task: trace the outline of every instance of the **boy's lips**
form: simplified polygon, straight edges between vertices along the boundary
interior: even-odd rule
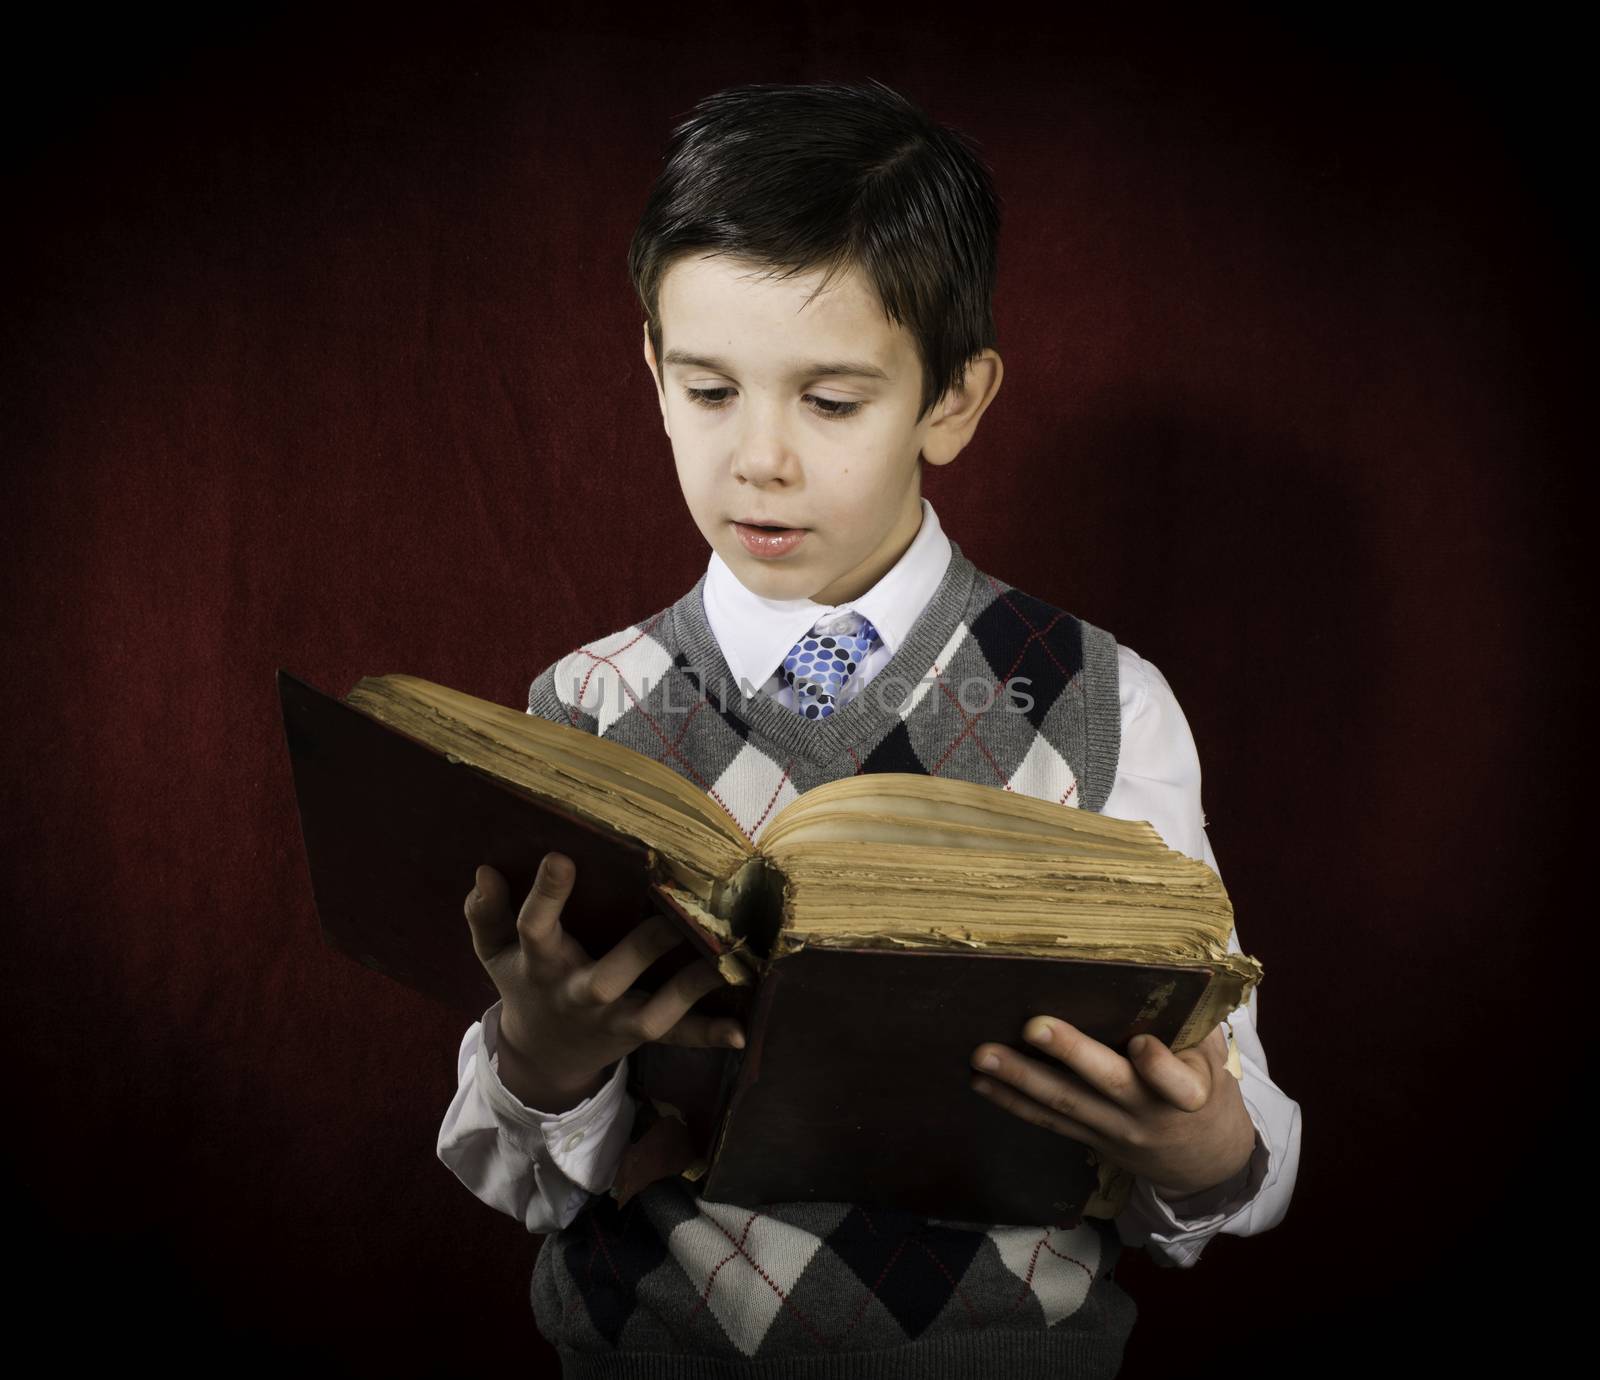
[[[799,545],[807,533],[807,529],[791,528],[774,528],[741,521],[734,521],[733,525],[747,551],[752,555],[763,558],[773,558],[787,555]]]

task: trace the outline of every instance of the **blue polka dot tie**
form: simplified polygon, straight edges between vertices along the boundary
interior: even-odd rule
[[[843,686],[860,667],[870,651],[880,640],[876,628],[861,614],[852,612],[842,615],[830,615],[820,620],[786,655],[777,675],[796,693],[796,711],[809,719],[826,718],[835,712]]]

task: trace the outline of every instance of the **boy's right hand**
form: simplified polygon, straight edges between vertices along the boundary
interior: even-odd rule
[[[634,982],[657,959],[684,939],[665,917],[648,917],[606,955],[595,961],[560,924],[560,913],[575,883],[576,867],[564,854],[548,853],[541,861],[535,882],[515,919],[510,916],[508,884],[496,869],[481,865],[464,907],[476,953],[502,997],[498,1066],[501,1081],[525,1106],[552,1113],[568,1110],[603,1087],[614,1063],[648,1041],[705,1047],[739,1048],[745,1040],[738,1021],[690,1012],[692,1004],[724,982],[713,965],[702,959],[678,971],[653,994],[630,990]]]

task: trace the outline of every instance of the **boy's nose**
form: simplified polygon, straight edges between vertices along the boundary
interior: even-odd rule
[[[733,473],[736,478],[755,484],[792,481],[797,476],[798,462],[786,435],[778,427],[750,427],[741,439],[733,457]]]
[[[734,468],[735,477],[751,484],[760,485],[785,482],[787,467],[780,455],[770,453],[763,455],[748,452],[742,452],[737,459]]]

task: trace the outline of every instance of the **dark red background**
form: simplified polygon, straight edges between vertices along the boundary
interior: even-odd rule
[[[1568,40],[1342,11],[1338,21],[1035,23],[1002,6],[878,19],[808,4],[777,20],[667,7],[641,20],[593,3],[507,23],[317,10],[189,28],[77,23],[17,50],[8,124],[15,143],[5,341],[5,895],[14,1259],[32,1281],[18,1318],[59,1307],[70,1344],[109,1359],[324,1359],[350,1369],[554,1372],[525,1300],[537,1240],[473,1200],[433,1155],[464,1023],[320,946],[274,700],[278,666],[342,693],[362,674],[406,670],[516,706],[548,660],[678,596],[707,556],[681,504],[644,364],[623,255],[669,127],[701,96],[737,81],[880,77],[982,142],[1007,210],[997,315],[1007,377],[974,445],[927,489],[948,529],[980,565],[1111,630],[1167,673],[1198,739],[1212,836],[1248,948],[1266,963],[1261,1022],[1274,1073],[1305,1109],[1300,1187],[1286,1223],[1260,1239],[1214,1241],[1197,1270],[1166,1273],[1131,1255],[1120,1274],[1141,1304],[1128,1375],[1273,1357],[1361,1357],[1379,1335],[1406,1357],[1476,1353],[1514,1319],[1525,1346],[1551,1328],[1552,1251],[1586,1220],[1579,1168],[1557,1143],[1577,1094],[1576,1018],[1592,982],[1559,969],[1577,830],[1570,790],[1587,698],[1575,673],[1578,501],[1569,488],[1586,295],[1570,208]]]

